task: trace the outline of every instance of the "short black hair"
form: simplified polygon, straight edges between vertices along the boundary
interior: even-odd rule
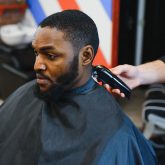
[[[98,49],[99,41],[98,33],[96,25],[94,21],[86,14],[81,11],[77,10],[63,10],[65,11],[55,13],[49,16],[42,21],[39,25],[41,27],[47,27],[47,26],[51,28],[55,27],[56,29],[61,31],[64,32],[64,36],[66,40],[69,40],[72,44],[74,48],[74,50],[78,51],[83,47],[87,45],[91,45],[92,46],[94,50],[94,54],[96,55]]]

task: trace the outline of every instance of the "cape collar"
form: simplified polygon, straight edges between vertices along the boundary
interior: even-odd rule
[[[76,94],[83,94],[87,93],[93,89],[95,87],[96,83],[93,79],[92,76],[83,86],[76,88],[73,89],[69,92]]]

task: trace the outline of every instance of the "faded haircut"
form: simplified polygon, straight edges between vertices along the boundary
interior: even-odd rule
[[[42,21],[39,25],[41,27],[47,27],[54,28],[54,27],[58,30],[62,31],[64,34],[64,38],[72,43],[75,53],[77,54],[81,48],[87,45],[91,45],[93,47],[94,51],[94,55],[96,55],[98,49],[99,41],[98,33],[96,25],[94,21],[86,14],[78,10],[63,10],[65,11],[55,13],[49,16]]]

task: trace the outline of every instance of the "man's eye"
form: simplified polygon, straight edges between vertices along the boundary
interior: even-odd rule
[[[56,55],[48,54],[47,53],[47,57],[51,60],[54,60],[57,56]]]
[[[38,53],[35,49],[34,52],[35,56],[38,56]]]

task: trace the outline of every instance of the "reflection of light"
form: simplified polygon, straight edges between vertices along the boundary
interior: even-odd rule
[[[4,101],[0,99],[0,106],[3,102]]]

